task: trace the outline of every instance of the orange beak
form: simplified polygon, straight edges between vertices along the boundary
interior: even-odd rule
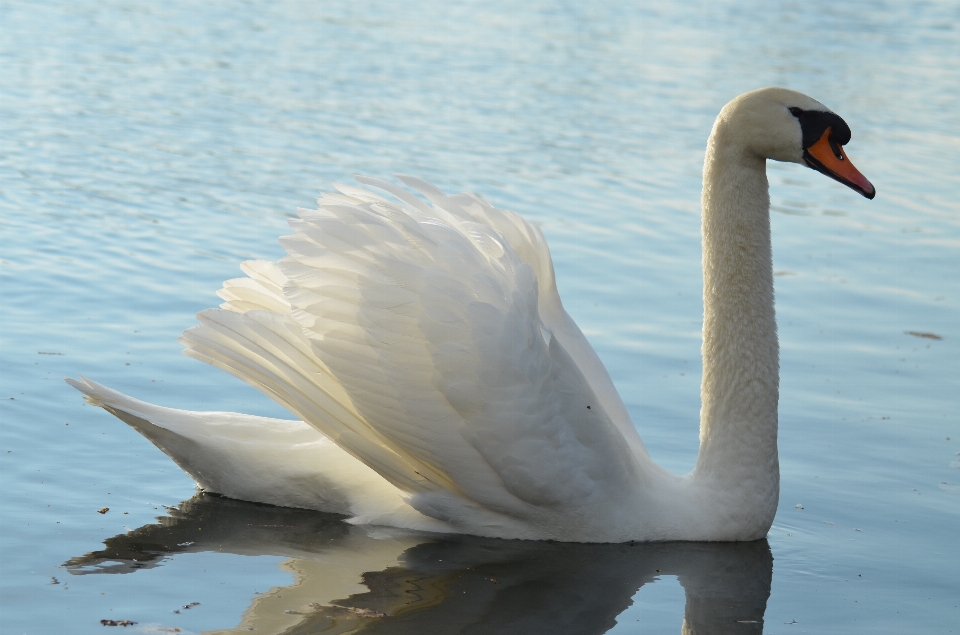
[[[845,154],[842,146],[831,138],[832,129],[828,127],[820,139],[804,151],[804,159],[810,167],[859,192],[868,199],[874,199],[876,192],[874,186],[860,173]]]

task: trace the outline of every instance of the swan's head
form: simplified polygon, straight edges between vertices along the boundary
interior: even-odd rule
[[[760,157],[806,165],[857,191],[870,200],[875,197],[875,188],[854,166],[842,148],[850,141],[851,131],[843,119],[822,104],[798,92],[782,88],[763,88],[739,96],[727,104],[720,113],[715,128],[726,127],[743,150]]]

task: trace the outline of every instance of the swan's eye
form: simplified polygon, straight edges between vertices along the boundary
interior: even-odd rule
[[[830,136],[829,143],[831,148],[834,154],[838,160],[843,161],[845,157],[843,156],[842,146],[838,143]]]

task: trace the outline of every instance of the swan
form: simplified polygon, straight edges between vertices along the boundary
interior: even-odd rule
[[[203,311],[181,338],[187,355],[229,372],[266,394],[299,418],[291,421],[222,412],[191,412],[150,405],[83,378],[66,380],[100,406],[138,430],[191,475],[202,489],[232,498],[343,514],[352,523],[494,537],[578,542],[683,541],[748,541],[766,536],[779,501],[778,426],[779,352],[775,319],[766,159],[804,164],[872,199],[876,190],[844,154],[851,130],[841,118],[816,100],[784,88],[765,88],[738,96],[722,109],[709,136],[703,173],[702,218],[704,292],[700,448],[694,470],[677,476],[653,463],[600,359],[560,302],[547,243],[538,227],[469,193],[451,196],[418,178],[397,176],[429,202],[392,183],[364,177],[356,179],[396,197],[396,201],[360,187],[342,185],[289,223],[294,233],[279,239],[287,254],[280,262],[248,261],[241,266],[247,276],[223,283],[221,308]]]

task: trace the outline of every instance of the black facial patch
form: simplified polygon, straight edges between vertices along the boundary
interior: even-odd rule
[[[793,106],[790,111],[799,121],[802,132],[802,146],[805,151],[820,139],[828,127],[832,129],[831,141],[840,145],[845,145],[850,141],[851,132],[848,126],[841,117],[831,112],[811,110],[804,110]]]

